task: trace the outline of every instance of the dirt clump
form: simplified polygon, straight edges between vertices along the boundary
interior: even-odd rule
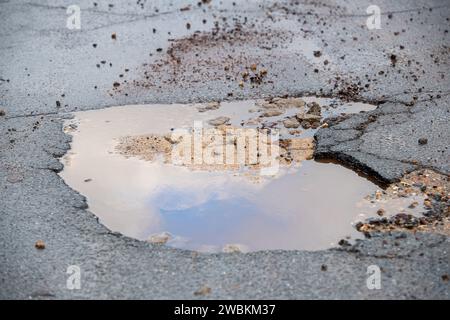
[[[35,248],[41,250],[45,249],[46,245],[45,247],[45,244],[43,240],[37,240],[35,243]]]

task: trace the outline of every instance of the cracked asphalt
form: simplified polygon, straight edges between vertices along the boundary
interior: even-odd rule
[[[281,96],[319,95],[375,103],[379,107],[373,111],[330,122],[330,127],[318,130],[316,158],[334,158],[385,182],[397,181],[405,172],[426,168],[448,175],[450,170],[449,159],[450,82],[448,74],[450,63],[450,4],[447,0],[353,1],[200,1],[113,1],[76,1],[81,9],[81,30],[66,29],[66,9],[73,1],[2,1],[0,6],[0,108],[5,113],[0,118],[0,299],[163,299],[236,298],[261,299],[448,299],[450,291],[448,279],[450,239],[444,234],[402,232],[378,233],[350,247],[320,251],[265,251],[243,254],[200,254],[137,241],[106,230],[89,210],[84,197],[68,187],[57,174],[63,167],[58,159],[70,149],[70,137],[62,132],[63,121],[74,111],[97,109],[109,106],[150,103],[201,102]],[[269,71],[262,82],[239,85],[241,72],[255,62]],[[366,8],[374,3],[381,8],[381,30],[368,30]],[[381,290],[369,290],[366,285],[367,269],[371,264],[381,267]],[[67,290],[68,265],[79,265],[81,269],[81,290]],[[212,288],[208,295],[194,295],[203,285]],[[45,250],[37,250],[34,245],[41,238],[46,244]],[[418,139],[427,139],[427,144],[419,144]],[[320,50],[320,59],[311,54]]]

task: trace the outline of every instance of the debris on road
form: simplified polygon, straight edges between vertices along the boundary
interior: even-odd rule
[[[148,240],[149,243],[156,244],[163,244],[167,243],[171,238],[172,240],[172,236],[170,233],[166,232],[162,232],[162,233],[151,235]]]
[[[194,292],[194,295],[199,296],[201,296],[206,295],[211,293],[211,288],[206,286],[204,286],[202,287],[198,290]]]
[[[356,224],[356,229],[361,232],[369,236],[371,232],[380,231],[405,230],[435,232],[450,235],[450,186],[449,177],[427,169],[413,172],[406,175],[400,182],[391,184],[384,192],[378,191],[372,196],[367,198],[374,203],[382,203],[385,208],[391,203],[398,203],[399,199],[405,205],[399,208],[398,205],[394,205],[390,210],[384,209],[378,209],[377,214],[383,217],[378,219],[371,219],[365,222],[360,222]],[[417,200],[412,201],[408,206],[407,201],[412,197],[424,198],[422,208]],[[400,212],[391,212],[397,208]],[[423,215],[417,213],[423,211]]]
[[[37,240],[35,243],[35,248],[40,250],[45,249],[46,246],[45,245],[44,241],[40,240]]]

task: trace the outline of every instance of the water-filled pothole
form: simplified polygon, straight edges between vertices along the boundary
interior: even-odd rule
[[[354,229],[354,223],[376,215],[375,204],[366,197],[380,189],[375,184],[344,167],[331,163],[320,163],[311,159],[313,144],[312,137],[317,127],[326,126],[326,117],[340,114],[372,110],[375,106],[359,103],[344,103],[334,99],[308,98],[301,99],[277,99],[269,101],[245,101],[207,104],[127,106],[75,113],[75,118],[66,123],[65,130],[73,135],[72,148],[62,160],[65,165],[61,175],[69,185],[87,197],[90,210],[110,229],[138,239],[165,243],[176,247],[210,252],[223,251],[251,251],[265,249],[296,249],[317,250],[335,246],[339,240],[360,238],[361,234]],[[223,133],[228,129],[266,129],[272,139],[277,132],[278,150],[276,171],[263,172],[265,166],[251,165],[225,165],[200,162],[193,165],[175,164],[169,156],[180,143],[172,135],[180,128],[195,137],[195,127],[200,124],[204,133],[207,128],[215,127],[218,138],[202,137],[199,153],[203,154],[212,140],[224,142],[223,151],[227,147],[238,148],[239,134],[230,138]],[[244,162],[250,158],[249,136],[244,141]],[[255,156],[258,160],[262,149],[256,148]],[[193,145],[190,160],[197,153]],[[407,202],[393,204],[403,208]]]

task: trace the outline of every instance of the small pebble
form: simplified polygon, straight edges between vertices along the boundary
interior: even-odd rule
[[[40,250],[45,249],[45,244],[42,240],[38,240],[37,242],[36,240],[35,247],[35,248]]]
[[[211,288],[206,286],[204,286],[198,290],[194,292],[194,295],[198,296],[201,295],[206,295],[210,293],[211,293]]]

